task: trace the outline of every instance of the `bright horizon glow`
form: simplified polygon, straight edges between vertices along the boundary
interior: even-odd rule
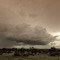
[[[57,36],[57,40],[54,41],[49,43],[48,45],[52,46],[56,46],[54,47],[59,46],[60,46],[60,33],[58,32],[59,33],[54,33],[51,35],[56,36]]]
[[[60,33],[54,33],[51,35],[55,36],[59,35],[57,36],[60,37]]]
[[[60,33],[56,33],[51,35],[56,36],[58,37],[55,38],[60,39]]]

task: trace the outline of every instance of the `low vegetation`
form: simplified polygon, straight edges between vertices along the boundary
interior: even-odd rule
[[[56,60],[59,60],[60,58],[60,49],[56,49],[55,47],[51,47],[51,49],[36,49],[32,47],[33,48],[28,49],[20,48],[22,49],[12,48],[13,49],[9,48],[4,48],[0,49],[0,60],[54,60],[52,59]]]

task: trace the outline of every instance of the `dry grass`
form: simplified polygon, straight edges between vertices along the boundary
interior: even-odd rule
[[[58,56],[54,57],[49,56],[45,54],[38,54],[40,55],[37,54],[34,56],[22,57],[20,56],[16,57],[12,55],[14,54],[4,54],[0,56],[0,60],[55,60],[59,60],[60,58],[58,59]]]

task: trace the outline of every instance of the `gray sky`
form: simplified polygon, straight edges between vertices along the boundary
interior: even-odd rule
[[[18,23],[22,21],[32,25],[42,25],[44,28],[45,26],[49,33],[50,32],[52,33],[55,32],[53,33],[60,32],[60,27],[59,29],[60,21],[60,0],[0,0],[0,19],[1,17],[0,21],[1,19],[3,23],[3,20],[5,24],[6,20],[9,24],[13,18],[14,25],[16,23]]]
[[[32,27],[38,26],[42,26],[43,28],[41,29],[45,31],[44,28],[46,28],[48,32],[48,33],[52,33],[50,34],[60,32],[60,0],[0,0],[0,31],[6,31],[11,32],[11,29],[15,30],[13,28],[17,26],[19,26],[20,28],[21,24],[25,23],[23,24],[27,24],[31,26]],[[7,31],[7,27],[11,27],[8,29]],[[29,28],[28,31],[30,31]],[[4,32],[3,36],[5,34]],[[7,36],[7,33],[6,34]]]

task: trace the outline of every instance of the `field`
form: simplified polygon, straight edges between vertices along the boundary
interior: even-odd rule
[[[58,56],[52,57],[54,56],[49,56],[46,54],[37,54],[33,56],[31,56],[31,55],[27,57],[25,57],[21,56],[23,57],[19,56],[15,57],[17,56],[13,56],[13,54],[5,54],[5,53],[2,55],[0,55],[0,60],[60,60],[60,57]]]

